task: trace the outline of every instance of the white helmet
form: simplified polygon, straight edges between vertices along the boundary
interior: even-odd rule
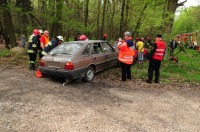
[[[43,30],[40,29],[39,31],[42,35],[43,34]]]
[[[61,36],[57,36],[57,37],[59,40],[64,41],[63,37]]]

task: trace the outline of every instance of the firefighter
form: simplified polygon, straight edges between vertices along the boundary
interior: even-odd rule
[[[107,34],[103,34],[103,38],[100,40],[105,40],[106,42],[107,38]]]
[[[40,34],[38,29],[34,29],[33,32],[33,33],[29,38],[28,48],[27,52],[29,53],[30,66],[28,67],[32,70],[35,70],[35,65],[37,50],[37,44],[39,40],[39,34]]]
[[[64,39],[63,38],[62,36],[57,36],[55,40],[51,40],[48,44],[44,49],[42,52],[42,58],[44,56],[50,51],[54,48],[62,43]]]
[[[85,41],[90,40],[85,36],[87,35],[80,35],[79,40],[81,41]]]
[[[131,66],[133,62],[133,57],[135,53],[134,52],[134,44],[131,36],[132,36],[130,32],[128,32],[128,31],[124,33],[124,37],[125,39],[123,42],[121,38],[119,38],[118,49],[119,47],[119,52],[118,59],[120,62],[121,69],[122,73],[122,77],[121,79],[122,81],[126,81],[126,79],[131,79]]]
[[[151,51],[150,52],[150,53],[147,58],[149,60],[148,75],[148,80],[145,82],[150,83],[152,83],[153,75],[155,70],[155,78],[154,82],[157,83],[159,83],[160,70],[161,62],[164,56],[166,48],[166,44],[165,43],[162,39],[162,35],[161,34],[157,34],[156,39],[156,41],[153,46]]]

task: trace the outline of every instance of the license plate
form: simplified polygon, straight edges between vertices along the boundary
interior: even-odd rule
[[[60,67],[60,63],[58,62],[48,62],[48,66],[51,66]]]

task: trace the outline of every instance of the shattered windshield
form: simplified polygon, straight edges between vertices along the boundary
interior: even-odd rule
[[[49,54],[53,55],[60,54],[74,55],[80,48],[82,45],[83,44],[71,43],[66,43],[68,44],[64,43],[66,44],[62,44],[58,46],[49,52]]]

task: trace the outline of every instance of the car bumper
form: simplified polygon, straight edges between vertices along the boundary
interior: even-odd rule
[[[44,74],[48,76],[61,78],[70,79],[76,79],[82,77],[80,78],[84,77],[84,76],[86,72],[87,68],[84,68],[76,70],[68,70],[56,68],[44,67],[39,67],[39,70]]]

